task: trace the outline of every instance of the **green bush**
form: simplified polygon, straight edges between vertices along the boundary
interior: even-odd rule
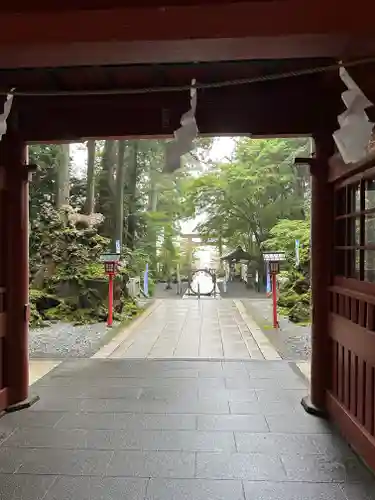
[[[301,301],[295,304],[289,311],[288,317],[290,321],[294,322],[295,323],[306,323],[310,322],[311,317],[310,319],[311,312],[310,305]]]
[[[293,307],[299,300],[300,296],[292,290],[287,290],[283,293],[280,293],[280,295],[278,299],[278,304],[280,307],[289,309]]]

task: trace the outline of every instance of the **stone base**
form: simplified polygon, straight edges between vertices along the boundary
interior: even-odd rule
[[[310,396],[305,396],[307,397],[302,398],[301,403],[302,406],[307,413],[320,418],[327,419],[328,415],[326,411],[322,409],[315,406],[311,401]]]
[[[6,413],[10,413],[18,411],[29,408],[30,407],[41,399],[39,397],[38,395],[33,395],[31,396],[30,396],[26,399],[18,403],[8,406],[5,410]]]

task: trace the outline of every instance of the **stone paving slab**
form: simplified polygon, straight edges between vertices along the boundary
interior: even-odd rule
[[[375,500],[375,482],[373,477],[347,445],[328,423],[305,413],[299,403],[308,387],[285,388],[284,381],[295,381],[295,373],[287,361],[233,361],[118,359],[66,360],[33,385],[32,389],[40,394],[41,400],[29,409],[0,418],[0,499],[55,500],[204,500]],[[263,380],[263,388],[252,388],[252,382]]]
[[[182,301],[176,301],[162,300],[158,308],[135,329],[109,356],[116,359],[130,358],[161,359],[165,358],[176,359],[265,359],[263,354],[251,331],[232,300],[216,300],[212,299],[204,300],[193,299]]]
[[[29,384],[31,385],[44,376],[50,371],[60,364],[61,360],[33,359],[29,359]]]

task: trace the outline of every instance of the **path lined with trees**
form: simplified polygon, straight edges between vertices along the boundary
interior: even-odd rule
[[[84,149],[87,158],[85,171],[79,172],[74,167],[73,148],[78,145],[32,145],[29,149],[29,161],[39,166],[30,185],[30,290],[32,327],[49,326],[32,332],[30,339],[30,351],[36,355],[50,355],[65,356],[68,347],[79,355],[88,355],[106,336],[105,320],[107,315],[107,286],[100,255],[106,251],[113,252],[119,240],[124,264],[116,282],[115,293],[115,318],[117,322],[129,321],[141,311],[138,303],[128,296],[126,285],[130,277],[142,276],[147,263],[150,270],[150,290],[152,294],[156,278],[170,277],[178,261],[182,269],[188,264],[183,248],[179,248],[176,242],[181,220],[188,215],[184,201],[184,181],[187,175],[185,169],[173,175],[163,173],[165,144],[164,140],[114,140],[90,141],[77,147]],[[212,144],[211,138],[198,141],[195,151],[185,159],[190,171],[200,169],[199,158],[205,158]],[[74,324],[81,325],[92,323],[84,336],[85,326],[73,328]],[[70,326],[71,335],[68,339],[66,321]]]
[[[116,286],[116,321],[128,320],[138,314],[140,308],[127,293],[126,284],[130,277],[141,276],[148,263],[151,294],[156,280],[173,278],[178,264],[182,277],[187,277],[193,253],[179,239],[182,221],[198,217],[204,217],[197,229],[203,241],[214,242],[220,254],[239,245],[253,256],[252,266],[263,280],[264,267],[261,257],[262,250],[276,248],[287,252],[288,260],[280,302],[286,315],[295,321],[308,321],[310,304],[309,273],[309,174],[306,167],[294,165],[294,157],[310,155],[310,141],[306,139],[253,140],[248,138],[236,138],[232,156],[217,162],[209,157],[214,139],[202,138],[197,141],[195,150],[184,158],[184,167],[172,175],[164,173],[165,140],[90,140],[77,147],[84,148],[87,159],[86,171],[78,172],[73,167],[71,145],[32,145],[29,149],[30,162],[39,166],[30,185],[30,270],[31,324],[35,327],[58,321],[57,330],[61,321],[73,324],[100,323],[106,320],[106,283],[99,257],[105,251],[114,251],[119,241],[125,263]],[[294,252],[296,238],[301,242],[300,265],[296,268]],[[94,333],[95,340],[105,334]]]
[[[310,313],[310,288],[309,277],[310,255],[310,178],[308,167],[294,164],[295,157],[308,157],[311,153],[311,142],[309,138],[293,139],[258,139],[239,138],[236,142],[232,157],[225,162],[214,164],[200,177],[189,179],[187,190],[189,203],[195,208],[197,214],[206,214],[206,220],[198,226],[201,237],[211,242],[216,239],[220,254],[224,246],[234,250],[238,245],[253,256],[252,267],[253,275],[257,270],[264,283],[264,265],[261,254],[265,249],[286,251],[287,260],[286,269],[281,275],[283,282],[279,304],[292,321],[308,321]],[[299,265],[295,258],[295,240],[300,242]]]

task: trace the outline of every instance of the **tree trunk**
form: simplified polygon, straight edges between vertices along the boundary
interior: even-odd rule
[[[122,249],[123,238],[124,220],[124,195],[125,173],[125,164],[124,160],[127,141],[121,139],[118,143],[118,155],[117,159],[116,180],[116,188],[115,211],[115,222],[114,239],[113,246],[116,251],[116,241],[119,241],[120,245],[120,252]]]
[[[128,206],[129,207],[127,228],[126,241],[126,246],[132,250],[134,248],[136,228],[136,194],[138,158],[138,141],[131,141],[130,146],[129,160],[128,173],[128,180],[127,184],[128,190],[129,195],[128,200],[129,201]]]
[[[115,202],[114,204],[115,192],[114,176],[115,170],[117,141],[111,140],[105,140],[102,159],[102,167],[99,179],[99,194],[98,207],[97,211],[105,217],[101,233],[108,238],[113,238],[114,230],[114,212]]]
[[[157,212],[158,200],[158,195],[156,178],[157,168],[155,164],[151,162],[149,176],[150,174],[150,187],[148,199],[148,210],[151,214]],[[157,263],[157,237],[158,233],[155,221],[150,217],[147,229],[148,236],[148,240],[150,247],[150,251],[151,265],[152,269],[156,269]]]
[[[57,174],[57,188],[56,205],[58,209],[65,205],[69,205],[70,186],[69,185],[69,174],[70,152],[70,144],[64,144],[60,146],[60,150],[58,155]]]
[[[151,165],[150,172],[150,188],[148,202],[148,210],[151,212],[156,212],[157,210],[158,196],[156,178],[156,170],[154,165]]]
[[[88,154],[87,171],[86,199],[84,208],[84,212],[89,215],[94,212],[95,196],[95,158],[96,142],[93,140],[89,140],[87,143],[87,152]]]

